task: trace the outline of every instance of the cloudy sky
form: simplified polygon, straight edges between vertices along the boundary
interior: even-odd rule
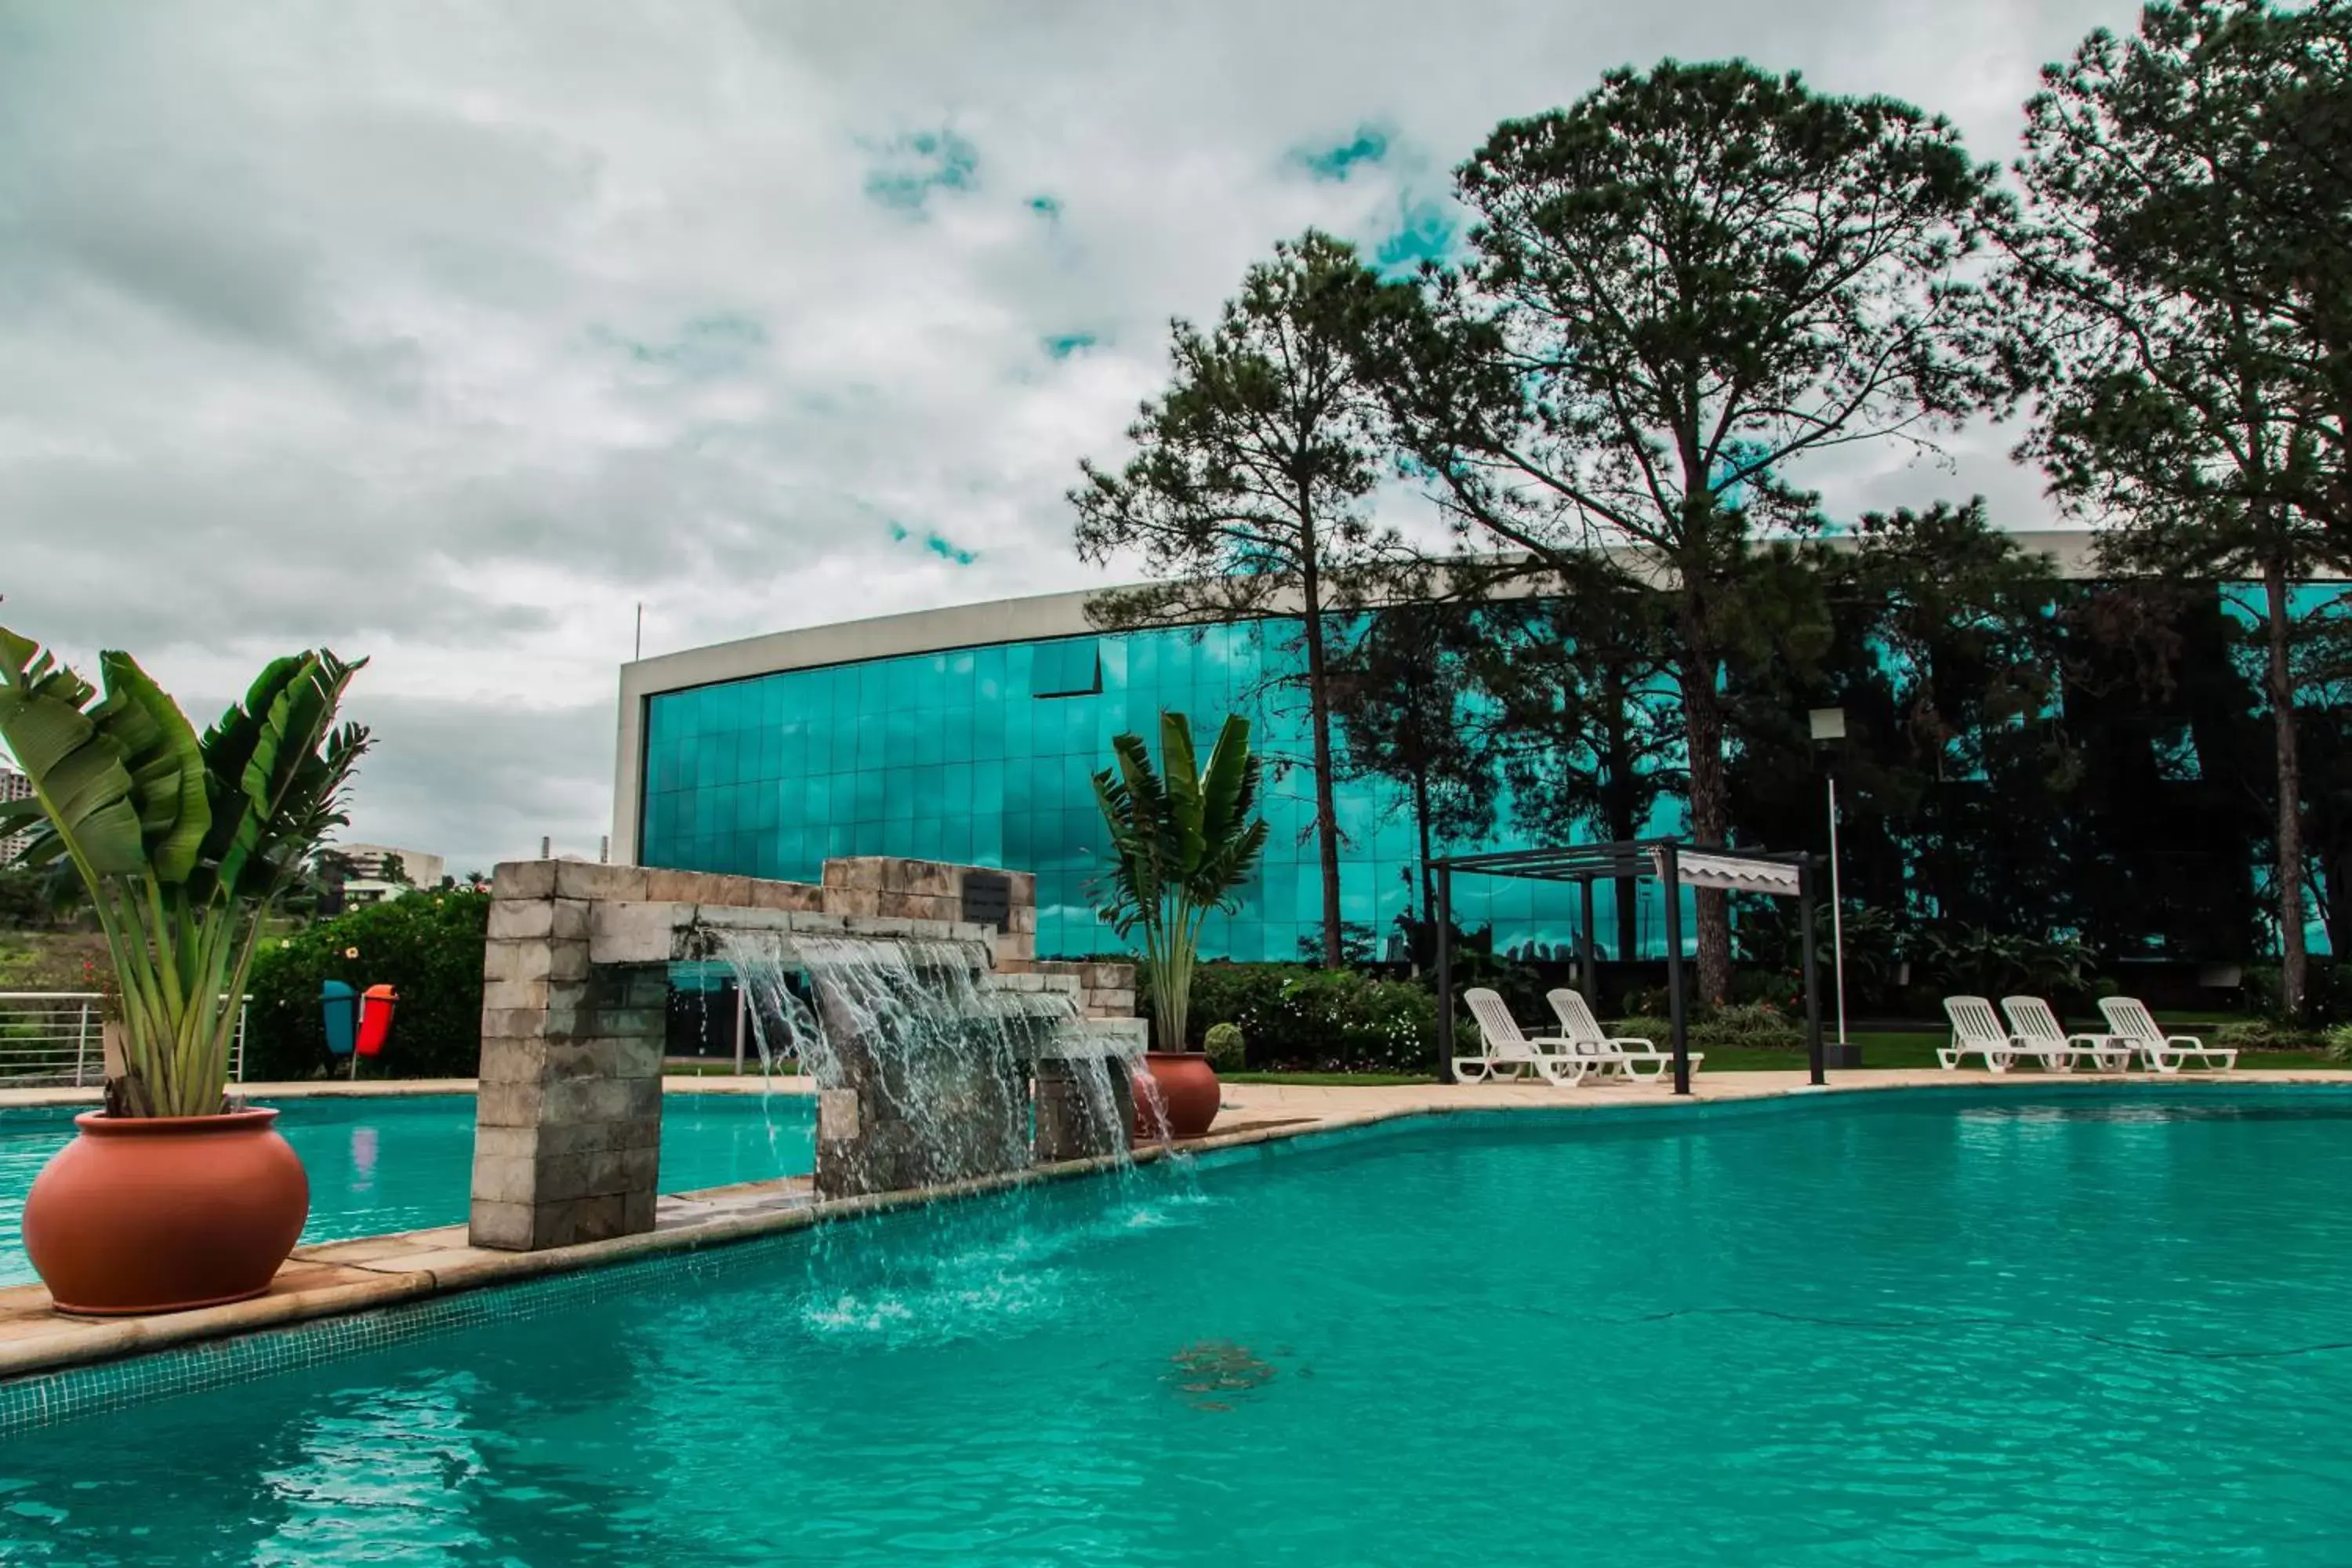
[[[2127,0],[1688,0],[1670,5],[1598,0],[1195,0],[1182,6],[1076,0],[541,0],[536,4],[414,0],[0,0],[0,623],[86,659],[103,645],[136,651],[203,722],[267,655],[318,642],[372,658],[356,705],[382,739],[363,780],[353,836],[445,852],[461,868],[557,846],[592,851],[609,819],[614,690],[642,600],[647,653],[866,615],[1085,585],[1062,497],[1083,454],[1115,459],[1132,405],[1159,384],[1168,317],[1206,317],[1273,240],[1320,224],[1402,266],[1455,237],[1448,173],[1498,120],[1571,101],[1611,65],[1743,55],[1836,91],[1889,91],[1952,116],[1979,158],[2008,160],[2034,71],[2096,25],[2130,26]],[[1890,457],[1840,479],[1832,510],[1981,490],[2012,526],[2038,523],[2043,504],[1990,431],[1958,443],[1948,470]]]

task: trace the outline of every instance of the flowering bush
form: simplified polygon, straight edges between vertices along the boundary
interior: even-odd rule
[[[1433,994],[1421,985],[1343,969],[1325,971],[1299,965],[1217,963],[1204,963],[1193,973],[1188,1036],[1202,1045],[1212,1026],[1234,1024],[1244,1037],[1245,1065],[1251,1070],[1423,1072],[1434,1070],[1436,1007]]]

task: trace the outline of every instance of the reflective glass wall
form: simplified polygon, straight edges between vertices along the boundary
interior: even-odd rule
[[[1227,711],[1246,715],[1268,769],[1265,813],[1273,832],[1263,868],[1235,915],[1213,917],[1203,936],[1205,954],[1251,960],[1293,960],[1318,938],[1321,913],[1305,696],[1282,679],[1303,664],[1296,621],[1045,640],[774,674],[655,697],[648,704],[639,858],[642,864],[814,881],[829,856],[887,854],[1034,870],[1038,878],[1040,956],[1073,958],[1124,946],[1096,917],[1090,891],[1108,846],[1088,782],[1116,733],[1133,729],[1153,741],[1161,710],[1188,713],[1204,749]],[[1416,831],[1397,789],[1380,781],[1342,781],[1337,794],[1343,847],[1341,918],[1387,952],[1397,916],[1416,901]],[[1493,921],[1499,946],[1568,948],[1573,933],[1573,889],[1468,877],[1456,882],[1457,921],[1471,929]],[[1655,955],[1662,928],[1656,887],[1643,885],[1643,946]],[[1615,930],[1610,886],[1595,889],[1602,945]],[[1444,847],[1460,851],[1518,847],[1516,839]]]

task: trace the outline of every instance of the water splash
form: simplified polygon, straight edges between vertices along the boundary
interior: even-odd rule
[[[1084,1028],[1073,994],[992,974],[986,943],[961,940],[796,935],[788,947],[758,933],[725,933],[719,946],[745,996],[752,1037],[766,1073],[787,1055],[797,1059],[819,1093],[816,1190],[826,1197],[920,1188],[1026,1169],[1040,1141],[1048,1159],[1080,1153],[1124,1155],[1132,1066],[1116,1037]]]

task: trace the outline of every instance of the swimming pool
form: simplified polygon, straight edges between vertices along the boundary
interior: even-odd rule
[[[310,1216],[301,1239],[310,1243],[459,1223],[467,1218],[476,1106],[471,1095],[290,1099],[280,1102],[278,1127],[303,1160],[310,1183]],[[661,1190],[677,1192],[807,1173],[814,1167],[813,1111],[806,1097],[669,1094],[663,1103]],[[23,1196],[50,1156],[72,1137],[75,1108],[0,1110],[0,1286],[30,1282],[36,1278],[21,1247]]]
[[[1578,1117],[1454,1119],[1187,1173],[1160,1169],[810,1232],[628,1295],[55,1427],[0,1444],[0,1559],[23,1563],[1297,1563],[2099,1562],[2340,1563],[2351,1531],[2352,1099],[2323,1092],[1990,1094],[1864,1095],[1664,1124]]]

